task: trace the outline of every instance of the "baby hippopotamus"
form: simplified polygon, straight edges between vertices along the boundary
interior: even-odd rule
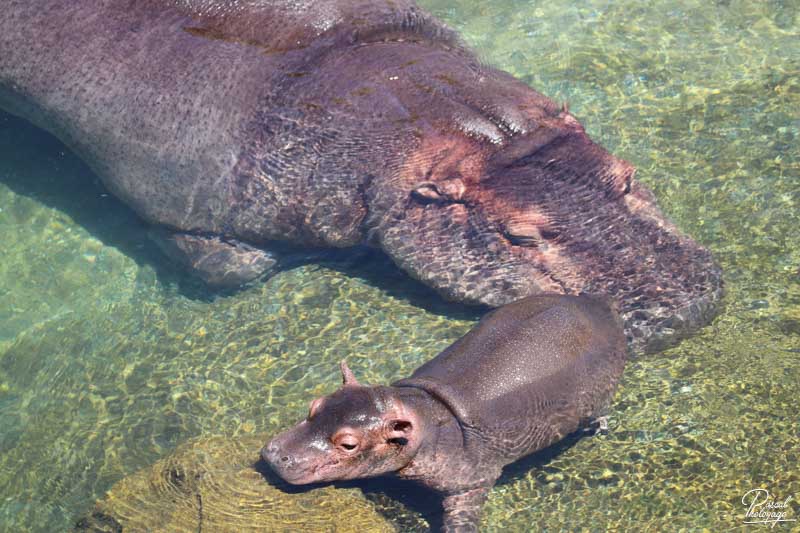
[[[601,297],[547,294],[530,296],[488,313],[472,330],[408,377],[387,386],[361,386],[344,361],[341,365],[344,386],[332,394],[312,401],[307,418],[263,447],[262,456],[288,483],[303,484],[370,477],[390,473],[416,481],[443,494],[444,531],[476,531],[481,508],[504,466],[554,443],[598,418],[609,402],[625,364],[626,344],[620,319],[613,304]]]

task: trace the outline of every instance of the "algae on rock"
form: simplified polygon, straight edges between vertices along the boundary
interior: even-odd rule
[[[78,521],[75,531],[108,532],[162,531],[179,532],[307,531],[368,532],[395,531],[393,527],[357,489],[336,488],[329,486],[293,493],[285,492],[269,482],[255,467],[259,449],[267,439],[267,435],[250,435],[237,439],[214,437],[195,440],[182,445],[171,455],[115,484],[89,514]],[[342,519],[342,509],[347,509],[346,520]]]

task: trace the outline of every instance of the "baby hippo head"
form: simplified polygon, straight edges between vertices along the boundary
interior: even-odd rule
[[[344,385],[333,394],[316,399],[311,403],[307,418],[294,427],[271,440],[261,451],[262,457],[280,477],[292,484],[303,484],[370,477],[396,471],[406,466],[419,448],[421,431],[419,417],[393,393],[394,388],[361,386],[343,360],[341,364]]]

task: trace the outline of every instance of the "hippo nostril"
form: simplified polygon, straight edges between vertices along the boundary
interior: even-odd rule
[[[276,461],[281,467],[286,468],[293,468],[296,464],[295,458],[291,455],[285,455],[279,456],[275,456]]]

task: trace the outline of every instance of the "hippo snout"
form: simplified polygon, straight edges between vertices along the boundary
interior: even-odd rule
[[[272,443],[268,443],[262,447],[260,451],[260,456],[265,462],[270,463],[277,450]]]
[[[274,442],[270,442],[264,446],[261,451],[261,457],[274,468],[277,469],[290,468],[296,464],[294,457],[290,454],[286,453],[282,453],[281,449]]]
[[[305,484],[310,482],[307,478],[307,459],[301,455],[299,456],[288,451],[286,446],[281,443],[277,437],[265,445],[261,450],[260,454],[263,459],[277,475],[287,482],[294,485],[301,484]]]

